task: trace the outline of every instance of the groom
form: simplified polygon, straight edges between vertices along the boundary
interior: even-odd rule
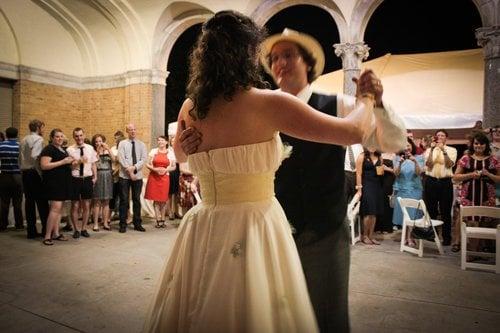
[[[350,257],[348,228],[344,220],[347,207],[344,195],[344,165],[345,149],[341,146],[309,142],[280,134],[283,142],[293,146],[291,156],[284,160],[276,174],[275,183],[275,193],[287,216],[296,231],[294,236],[305,275],[310,296],[321,332],[349,332],[348,303],[348,288]],[[324,55],[320,44],[310,36],[286,28],[283,33],[271,36],[263,42],[261,61],[264,68],[273,78],[282,91],[292,94],[319,111],[332,115],[347,114],[354,108],[355,99],[349,96],[335,95],[330,96],[313,93],[310,84],[322,73],[324,65]],[[371,93],[375,95],[377,106],[381,107],[382,86],[372,71],[366,71],[358,80],[358,93]],[[201,141],[201,134],[193,128],[187,128],[180,137],[181,146],[186,153],[194,153]],[[386,140],[394,140],[398,138],[386,138]]]

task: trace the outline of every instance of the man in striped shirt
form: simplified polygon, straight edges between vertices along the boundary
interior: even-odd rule
[[[0,143],[0,197],[1,201],[0,208],[0,231],[6,231],[8,224],[8,215],[11,200],[14,209],[15,225],[16,229],[23,229],[23,219],[21,207],[23,191],[22,190],[22,180],[19,165],[19,144],[17,140],[18,130],[13,127],[6,128],[6,140]]]

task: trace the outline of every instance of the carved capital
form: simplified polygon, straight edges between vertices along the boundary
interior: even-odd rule
[[[483,47],[485,60],[486,59],[500,58],[500,26],[492,26],[488,27],[483,27],[476,29],[476,38],[479,46]]]
[[[342,43],[334,44],[335,52],[336,55],[342,58],[343,66],[343,70],[359,70],[361,67],[361,62],[366,59],[369,55],[369,47],[361,41],[357,43]]]

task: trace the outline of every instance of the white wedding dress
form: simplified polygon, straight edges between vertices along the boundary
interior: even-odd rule
[[[200,179],[203,202],[192,208],[184,217],[172,252],[161,275],[154,301],[149,310],[144,329],[145,332],[201,332],[205,333],[248,332],[262,333],[281,332],[291,333],[296,332],[312,333],[318,330],[297,251],[288,222],[280,205],[274,196],[274,174],[282,160],[283,146],[277,133],[270,141],[259,143],[219,149],[189,155],[189,164],[192,171]]]

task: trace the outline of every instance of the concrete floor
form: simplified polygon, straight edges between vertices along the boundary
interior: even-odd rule
[[[153,290],[165,258],[169,254],[177,229],[155,229],[151,223],[145,223],[147,232],[141,233],[129,229],[126,234],[118,234],[116,224],[112,232],[91,232],[91,238],[58,242],[50,247],[42,245],[40,241],[26,240],[24,231],[10,231],[0,234],[0,332],[10,333],[29,332],[140,332]],[[424,258],[399,251],[398,233],[385,236],[381,246],[355,245],[352,249],[350,292],[350,309],[352,332],[500,332],[500,275],[477,271],[462,271],[459,266],[459,255],[451,253],[448,246],[445,256],[440,256],[434,249],[427,249]]]

